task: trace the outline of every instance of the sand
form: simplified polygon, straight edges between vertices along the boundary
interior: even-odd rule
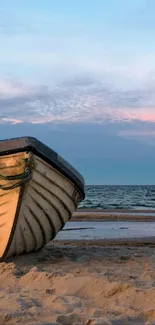
[[[0,324],[45,325],[104,325],[155,324],[155,245],[146,245],[137,247],[127,246],[102,246],[102,241],[95,242],[95,246],[93,241],[81,242],[75,242],[62,243],[58,241],[54,241],[41,251],[37,253],[19,257],[12,259],[6,263],[0,263]]]
[[[133,221],[139,222],[146,221],[150,222],[155,221],[155,210],[139,210],[119,209],[109,209],[105,210],[101,209],[77,209],[73,214],[71,221],[96,221],[94,222],[101,221],[130,221],[135,222]]]
[[[152,239],[147,237],[135,241],[131,240],[79,240],[55,240],[39,252],[18,257],[11,259],[5,263],[0,263],[0,325],[13,325],[17,324],[26,325],[122,325],[140,324],[151,325],[155,324],[155,251],[154,236]],[[100,211],[100,215],[94,211],[77,211],[74,215],[71,221],[84,220],[86,221],[99,220],[153,221],[152,217],[155,211],[144,214],[140,211],[140,216],[134,213],[129,216],[128,211],[121,212],[117,211]]]

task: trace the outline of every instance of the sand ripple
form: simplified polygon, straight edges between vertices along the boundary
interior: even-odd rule
[[[140,324],[151,325],[155,324],[155,256],[154,247],[108,247],[75,245],[60,245],[55,243],[38,253],[20,257],[5,263],[0,263],[0,316],[1,324],[44,325],[118,325]]]

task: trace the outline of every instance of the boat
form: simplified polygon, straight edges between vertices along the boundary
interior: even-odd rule
[[[80,173],[58,154],[49,147],[33,137],[19,137],[0,141],[0,262],[12,257],[40,250],[45,245],[55,238],[58,233],[65,225],[71,217],[78,205],[85,198],[84,187],[84,180]]]

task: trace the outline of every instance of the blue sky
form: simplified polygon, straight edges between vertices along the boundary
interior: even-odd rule
[[[1,53],[1,64],[2,74],[19,78],[29,81],[51,82],[63,73],[64,77],[78,72],[85,73],[92,73],[104,77],[105,72],[107,75],[107,80],[111,83],[116,82],[119,77],[119,82],[123,87],[125,79],[131,88],[131,86],[137,82],[144,82],[149,76],[155,68],[154,56],[155,54],[155,44],[153,41],[154,37],[155,25],[154,17],[155,5],[153,1],[145,0],[123,1],[125,0],[96,1],[90,0],[80,1],[62,0],[54,1],[50,0],[44,1],[38,0],[21,2],[16,0],[1,0],[1,9],[0,13],[1,29],[1,40],[3,47]]]
[[[86,179],[86,183],[127,184],[150,184],[155,182],[155,173],[153,174],[155,162],[154,144],[155,136],[155,6],[154,0],[99,0],[93,1],[45,0],[22,1],[12,0],[0,0],[0,121],[1,125],[0,134],[1,138],[26,134],[34,135],[50,145],[76,166]]]

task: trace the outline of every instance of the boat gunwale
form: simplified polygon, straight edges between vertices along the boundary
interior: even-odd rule
[[[84,185],[85,185],[84,180],[81,174],[73,167],[63,158],[57,153],[52,149],[34,137],[24,136],[25,137],[12,138],[8,139],[0,140],[0,156],[29,151],[36,155],[45,161],[61,173],[73,183],[81,193],[83,199],[85,198]]]

